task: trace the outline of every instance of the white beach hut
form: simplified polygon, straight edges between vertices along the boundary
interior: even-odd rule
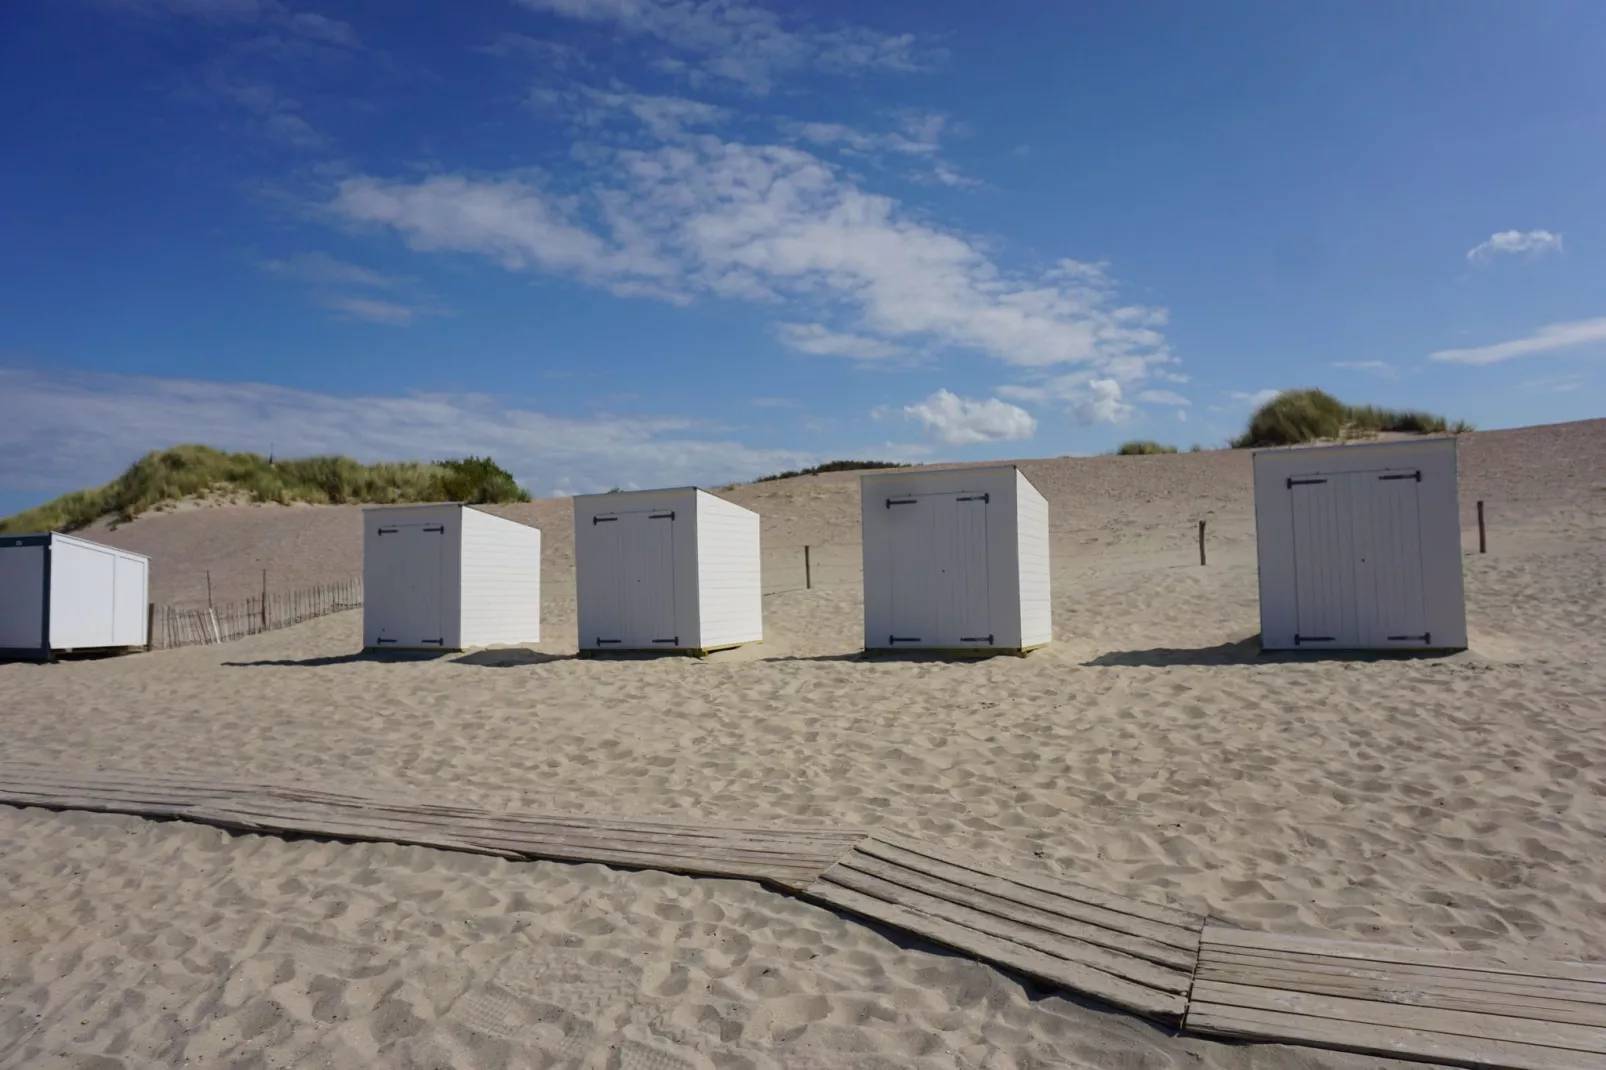
[[[539,642],[541,533],[538,529],[464,505],[436,505],[373,507],[364,510],[364,647],[377,650],[454,650],[489,645]]]
[[[1349,445],[1256,451],[1253,459],[1263,648],[1270,649],[1461,649],[1467,646],[1457,480],[1457,444],[1453,436]]]
[[[897,471],[861,477],[865,646],[869,650],[937,649],[1021,653],[1052,641],[1048,507],[1045,499],[1014,465],[921,471]]]
[[[701,653],[763,640],[759,514],[694,487],[578,496],[574,500],[578,641],[582,654],[600,651],[643,650]]]
[[[0,657],[27,657],[47,660],[56,652],[142,647],[148,642],[148,559],[141,555],[58,533],[0,536]]]

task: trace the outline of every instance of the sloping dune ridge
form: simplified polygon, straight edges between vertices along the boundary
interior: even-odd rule
[[[1260,656],[1249,455],[1245,452],[1019,461],[1051,506],[1056,642],[1028,657],[959,662],[859,660],[858,484],[851,472],[737,487],[726,496],[764,514],[766,643],[704,659],[575,660],[571,511],[561,499],[493,509],[543,528],[545,641],[537,646],[393,662],[359,658],[360,618],[348,613],[232,644],[52,666],[0,665],[0,732],[8,759],[303,783],[524,811],[878,825],[998,861],[1271,931],[1606,962],[1606,420],[1464,435],[1459,456],[1471,650],[1454,656],[1395,659]],[[135,818],[0,808],[0,1066],[153,1067],[169,1065],[692,1068],[1367,1067],[1418,1065],[1279,1045],[1233,1045],[1180,1036],[751,884],[550,863],[516,863],[426,849],[279,839]],[[152,555],[155,599],[170,602],[233,598],[327,580],[361,571],[360,509],[227,506],[150,517],[86,535]],[[1477,554],[1475,502],[1485,501],[1490,552]],[[1208,566],[1197,564],[1197,521],[1207,520]],[[811,547],[814,589],[803,590],[803,546]]]

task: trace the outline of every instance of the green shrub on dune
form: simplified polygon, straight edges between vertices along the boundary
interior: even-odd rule
[[[1123,443],[1114,451],[1114,455],[1120,456],[1174,454],[1178,452],[1177,446],[1162,444],[1152,440],[1131,440]]]
[[[1386,432],[1417,433],[1464,433],[1472,430],[1472,426],[1463,421],[1450,422],[1440,415],[1414,410],[1392,410],[1374,406],[1356,406],[1347,404],[1319,389],[1309,388],[1282,392],[1258,408],[1251,416],[1245,433],[1230,441],[1232,448],[1260,448],[1321,441],[1331,441]]]
[[[366,465],[341,455],[275,461],[253,453],[230,453],[199,445],[183,445],[146,454],[114,481],[100,488],[73,492],[38,507],[0,521],[0,533],[44,530],[73,531],[109,515],[125,521],[168,502],[211,493],[242,495],[255,502],[333,504],[362,503],[389,504],[448,501],[482,504],[529,500],[529,493],[489,457],[434,462],[401,462]]]

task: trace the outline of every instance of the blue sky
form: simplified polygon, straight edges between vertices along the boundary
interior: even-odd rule
[[[746,0],[63,0],[0,8],[0,252],[0,512],[113,476],[142,451],[187,440],[294,455],[338,450],[371,460],[492,452],[540,494],[737,479],[842,455],[930,461],[1098,452],[1130,437],[1220,445],[1267,390],[1317,384],[1349,400],[1436,409],[1490,428],[1600,416],[1606,380],[1606,6],[1596,2],[1240,3],[768,3]]]

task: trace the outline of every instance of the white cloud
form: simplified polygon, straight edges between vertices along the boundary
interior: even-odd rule
[[[556,90],[542,86],[531,91],[529,103],[538,108],[563,108],[572,112],[575,118],[590,125],[603,125],[614,115],[622,112],[631,115],[657,139],[667,141],[683,137],[687,127],[716,125],[729,119],[733,113],[728,108],[680,97],[650,95],[616,90],[600,90],[586,85],[569,90]]]
[[[1284,390],[1267,388],[1252,392],[1238,391],[1229,391],[1227,395],[1239,402],[1246,403],[1251,407],[1258,408],[1281,394]]]
[[[815,355],[840,356],[866,361],[906,356],[908,351],[902,347],[868,336],[833,331],[819,323],[779,323],[777,327],[777,335],[783,344],[798,351]]]
[[[1142,391],[1137,396],[1139,401],[1154,404],[1177,406],[1187,406],[1192,403],[1189,399],[1172,391],[1151,389]]]
[[[273,274],[306,282],[316,303],[346,319],[358,319],[395,326],[408,326],[419,315],[442,315],[446,311],[418,289],[415,280],[409,277],[389,275],[336,259],[319,251],[261,263],[263,269]],[[368,294],[352,294],[353,290],[387,290],[384,300]]]
[[[348,23],[312,12],[296,11],[278,0],[102,0],[107,6],[151,18],[166,16],[195,18],[216,24],[234,24],[280,32],[315,43],[354,48],[361,46],[352,26]]]
[[[916,181],[941,184],[954,188],[966,188],[981,185],[978,181],[962,174],[953,164],[939,157],[942,135],[949,124],[947,115],[930,112],[906,111],[897,116],[896,130],[872,132],[835,122],[783,122],[780,128],[792,138],[815,145],[839,149],[848,155],[904,157],[919,161],[918,167],[910,173]]]
[[[1366,361],[1348,361],[1334,362],[1330,365],[1335,368],[1359,371],[1385,378],[1394,379],[1399,378],[1399,372],[1392,364],[1379,360],[1370,360]]]
[[[781,73],[810,66],[828,70],[849,72],[869,70],[911,71],[923,69],[941,57],[935,50],[922,49],[912,35],[886,35],[861,27],[822,32],[803,26],[787,27],[773,11],[736,0],[516,0],[526,8],[576,20],[613,25],[628,34],[656,39],[679,51],[700,57],[697,73],[734,81],[755,92],[767,92]],[[671,71],[691,70],[684,61],[670,60],[658,66]]]
[[[1017,440],[1027,438],[1036,433],[1037,421],[1025,410],[997,398],[981,400],[960,397],[944,389],[940,389],[922,401],[902,408],[904,416],[922,423],[930,435],[947,444],[958,445]]]
[[[1475,365],[1487,365],[1513,358],[1597,343],[1606,343],[1606,317],[1555,324],[1542,327],[1526,337],[1480,347],[1439,350],[1428,355],[1432,361]]]
[[[0,368],[0,489],[51,492],[105,482],[146,451],[186,442],[201,442],[221,448],[265,451],[271,441],[280,455],[347,454],[368,461],[490,454],[538,493],[594,491],[614,486],[654,486],[728,483],[825,459],[809,452],[753,449],[686,419],[671,416],[578,418],[553,416],[483,394],[381,394],[345,397],[254,383],[229,383],[98,374],[82,375]]]
[[[325,137],[299,114],[299,104],[266,85],[260,84],[232,84],[220,82],[214,86],[218,91],[255,116],[254,126],[258,133],[277,141],[299,148],[317,148],[325,144]]]
[[[1182,422],[1186,422],[1188,418],[1188,413],[1186,409],[1178,409],[1175,413],[1177,420]]]
[[[1061,405],[1076,424],[1084,425],[1124,423],[1137,413],[1137,408],[1126,399],[1123,384],[1125,376],[1107,376],[1085,373],[1070,373],[1049,378],[1033,384],[1013,384],[1001,387],[998,392],[1003,396],[1033,403]],[[1141,377],[1142,369],[1129,369],[1123,371],[1133,372],[1132,377]]]
[[[1523,382],[1520,388],[1531,393],[1568,393],[1579,389],[1584,385],[1582,377],[1576,374],[1569,375],[1546,376]]]
[[[1511,230],[1496,233],[1467,252],[1467,259],[1474,262],[1486,262],[1501,254],[1521,254],[1540,255],[1550,252],[1560,252],[1563,247],[1561,235],[1545,230],[1518,231]]]
[[[323,304],[343,317],[396,326],[409,326],[421,310],[391,301],[370,298],[349,296],[324,298]]]
[[[338,216],[397,229],[415,249],[472,251],[493,257],[507,267],[570,275],[614,291],[686,301],[699,292],[768,303],[790,295],[816,305],[832,302],[883,341],[932,342],[969,348],[1021,366],[1087,365],[1124,380],[1171,361],[1163,337],[1164,310],[1119,305],[1104,266],[1065,259],[1034,276],[1003,271],[975,242],[910,217],[889,197],[867,193],[821,159],[793,147],[744,145],[704,135],[655,149],[613,151],[587,198],[550,196],[526,175],[489,178],[441,175],[414,182],[361,177],[344,180],[331,207]]]
[[[1078,423],[1083,425],[1100,424],[1117,424],[1126,422],[1136,411],[1134,406],[1124,400],[1121,384],[1113,379],[1092,379],[1087,384],[1087,396],[1073,404],[1072,413]]]

